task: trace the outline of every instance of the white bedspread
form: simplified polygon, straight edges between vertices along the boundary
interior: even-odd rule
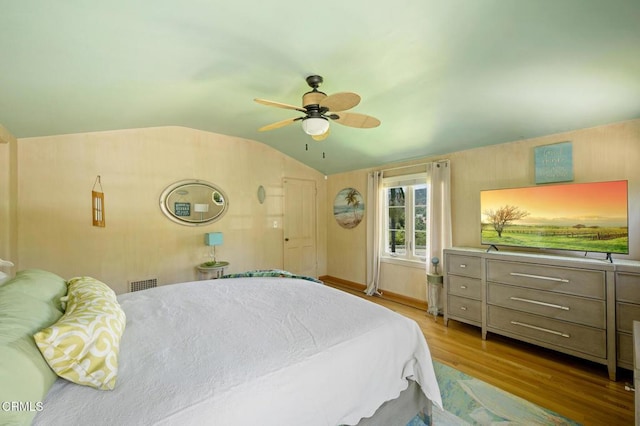
[[[441,400],[428,347],[418,326],[415,322],[378,305],[329,287],[304,280],[269,278],[234,278],[176,284],[118,296],[127,317],[127,326],[121,342],[118,380],[114,391],[100,391],[58,379],[44,401],[44,410],[35,417],[35,425],[275,425],[279,426],[356,424],[362,417],[370,417],[383,402],[396,398],[408,385],[407,378],[417,381],[428,398],[441,407]]]

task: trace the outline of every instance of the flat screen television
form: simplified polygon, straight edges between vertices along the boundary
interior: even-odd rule
[[[626,180],[586,183],[555,184],[503,189],[483,190],[480,195],[481,213],[481,243],[492,247],[503,246],[588,252],[607,253],[607,258],[611,260],[611,253],[628,254],[628,189]]]

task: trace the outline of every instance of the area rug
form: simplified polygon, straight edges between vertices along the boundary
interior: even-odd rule
[[[439,385],[445,411],[433,406],[433,425],[437,426],[480,425],[495,425],[499,424],[520,425],[561,425],[574,426],[579,424],[565,417],[536,405],[436,361],[434,361],[434,368]],[[416,416],[407,426],[421,426],[425,424],[420,417]]]

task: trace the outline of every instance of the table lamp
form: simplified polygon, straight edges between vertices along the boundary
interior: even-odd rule
[[[205,234],[205,245],[210,247],[210,251],[209,254],[211,259],[211,263],[213,266],[216,262],[215,255],[215,246],[222,245],[223,241],[223,234],[220,232],[211,232]]]
[[[200,204],[196,203],[195,205],[194,203],[194,210],[196,213],[200,213],[200,220],[203,220],[203,215],[204,213],[209,211],[209,204]]]

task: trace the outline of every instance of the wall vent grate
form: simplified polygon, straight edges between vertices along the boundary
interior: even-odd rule
[[[143,290],[151,288],[157,287],[157,278],[151,278],[153,279],[149,279],[137,281],[130,281],[129,284],[129,291],[132,292]]]

